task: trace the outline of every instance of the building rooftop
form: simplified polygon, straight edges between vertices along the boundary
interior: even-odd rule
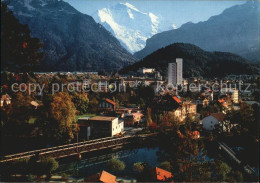
[[[181,100],[176,96],[171,97],[178,103],[180,104],[181,102]]]
[[[159,181],[166,181],[168,179],[173,178],[173,176],[171,172],[167,171],[157,167],[155,167],[156,179]]]
[[[103,170],[100,177],[100,181],[106,183],[116,183],[116,176],[113,175]]]
[[[104,100],[111,104],[115,106],[117,104],[115,102],[107,98]]]
[[[112,121],[118,117],[114,117],[102,116],[95,116],[90,118],[87,120],[98,121]]]
[[[85,182],[96,182],[111,183],[116,183],[116,176],[113,175],[103,170],[102,173],[98,173],[88,177],[83,181]]]
[[[223,121],[225,119],[226,115],[222,113],[213,113],[210,115],[214,117],[219,121]]]
[[[1,96],[1,100],[11,100],[11,97],[7,94]]]

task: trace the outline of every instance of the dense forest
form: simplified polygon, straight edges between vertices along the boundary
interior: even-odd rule
[[[211,77],[224,76],[228,74],[255,74],[259,71],[256,65],[251,64],[246,60],[239,56],[231,53],[223,52],[207,52],[196,46],[191,44],[176,43],[160,49],[147,56],[143,59],[136,63],[121,70],[120,73],[123,74],[136,71],[142,67],[149,67],[154,68],[158,71],[165,76],[167,72],[168,63],[174,62],[176,58],[183,58],[183,69],[184,77],[199,76],[207,77]]]

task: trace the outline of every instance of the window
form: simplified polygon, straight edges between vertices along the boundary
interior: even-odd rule
[[[114,127],[113,130],[114,132]]]

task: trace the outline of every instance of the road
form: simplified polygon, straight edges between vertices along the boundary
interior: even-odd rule
[[[138,127],[126,127],[124,128],[125,134],[124,136],[134,136],[137,132],[142,131],[142,128]]]

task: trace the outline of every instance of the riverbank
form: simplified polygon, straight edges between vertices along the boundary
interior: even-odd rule
[[[106,163],[113,158],[118,159],[124,162],[126,166],[125,171],[117,172],[117,176],[126,179],[136,180],[138,173],[133,170],[133,164],[137,162],[144,162],[148,163],[151,167],[157,166],[161,163],[159,160],[159,152],[164,151],[152,142],[151,140],[148,144],[146,140],[145,144],[139,143],[131,144],[115,148],[113,148],[82,154],[82,159],[78,161],[77,157],[72,157],[59,160],[60,165],[59,169],[54,173],[59,174],[66,174],[70,177],[74,179],[82,179],[86,177],[102,171],[102,170],[106,170]]]

